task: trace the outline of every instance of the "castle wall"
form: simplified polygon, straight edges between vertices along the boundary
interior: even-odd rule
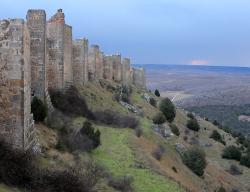
[[[143,68],[134,68],[132,69],[133,71],[133,84],[138,87],[142,88],[146,88],[146,85],[145,72]]]
[[[46,83],[45,70],[45,50],[46,28],[46,14],[44,10],[29,10],[26,17],[27,19],[27,24],[29,29],[31,42],[30,47],[31,53],[30,51],[31,63],[31,86],[32,94],[36,96],[42,100],[44,100],[45,96]]]
[[[71,84],[72,84],[73,80],[73,74],[72,57],[72,48],[73,50],[72,43],[72,27],[68,25],[65,25],[64,28],[64,85]]]
[[[46,72],[48,84],[48,88],[58,89],[62,89],[64,86],[64,28],[65,24],[64,17],[64,13],[62,13],[62,10],[58,10],[58,11],[47,23],[47,57]]]
[[[121,55],[119,54],[117,55],[112,55],[113,61],[113,80],[117,82],[121,82],[122,78],[122,70]]]
[[[128,58],[123,58],[122,61],[122,83],[127,85],[131,83],[130,72],[130,59]]]
[[[104,56],[103,52],[98,51],[100,52],[97,53],[96,68],[96,79],[103,79],[103,68]]]
[[[73,42],[73,79],[74,85],[83,85],[84,83],[85,70],[84,55],[85,57],[84,50],[84,41],[81,39]]]
[[[34,144],[34,124],[33,117],[31,114],[31,77],[30,54],[30,38],[28,29],[23,19],[13,19],[11,20],[1,20],[0,23],[0,107],[0,136],[6,140],[6,142],[15,148],[26,150]]]
[[[103,75],[104,79],[110,80],[110,82],[113,78],[113,60],[112,56],[104,56],[103,71]]]
[[[99,52],[99,46],[97,45],[92,45],[89,51],[88,60],[88,78],[91,82],[92,81],[96,79],[96,63],[98,59],[97,56],[98,58]]]

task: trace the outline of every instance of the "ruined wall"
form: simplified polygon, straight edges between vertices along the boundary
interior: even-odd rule
[[[65,25],[64,14],[62,10],[58,10],[56,14],[47,22],[47,58],[46,69],[46,73],[48,84],[48,88],[58,89],[62,89],[64,85],[64,27]]]
[[[119,54],[115,55],[112,55],[113,61],[113,80],[117,82],[121,82],[122,78],[122,70],[121,55]]]
[[[111,81],[113,78],[113,60],[112,56],[108,56],[106,55],[104,56],[103,69],[103,78]]]
[[[145,72],[143,68],[133,68],[133,84],[138,87],[142,88],[146,88],[146,85]]]
[[[64,85],[72,84],[73,80],[73,75],[72,58],[72,27],[68,25],[65,25],[64,28]]]
[[[44,100],[45,96],[46,83],[45,70],[45,50],[46,28],[46,14],[44,10],[29,10],[26,17],[27,19],[27,24],[29,29],[30,35],[30,47],[31,53],[30,51],[31,63],[31,84],[32,94],[36,96],[42,100]]]
[[[31,147],[34,143],[34,124],[33,117],[31,114],[31,80],[30,51],[30,38],[28,29],[23,19],[13,19],[11,20],[1,20],[0,23],[0,135],[11,145],[15,148],[24,149]]]
[[[96,79],[103,79],[103,70],[104,56],[103,52],[99,51],[97,55],[96,66]]]
[[[97,45],[92,45],[89,51],[88,58],[88,78],[91,82],[92,81],[96,79],[96,63],[98,58],[97,58],[99,54],[99,46]]]
[[[85,69],[84,56],[85,58],[84,47],[84,40],[80,39],[73,42],[73,79],[74,85],[82,85],[84,84],[85,72],[86,72]]]
[[[122,61],[122,83],[127,85],[131,83],[130,68],[130,59],[128,58],[123,58]]]

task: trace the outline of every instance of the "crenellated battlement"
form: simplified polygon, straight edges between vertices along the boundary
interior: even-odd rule
[[[48,93],[48,89],[63,89],[71,84],[83,86],[86,82],[104,79],[128,85],[133,84],[140,87],[145,88],[145,73],[143,69],[134,69],[130,67],[130,58],[122,58],[121,54],[105,55],[101,50],[99,45],[92,45],[89,49],[89,43],[87,38],[72,41],[72,26],[65,24],[65,16],[61,8],[46,22],[46,11],[37,9],[39,10],[29,10],[26,17],[27,21],[20,19],[12,19],[0,20],[0,136],[4,137],[8,143],[17,148],[25,150],[29,148],[34,144],[35,132],[33,118],[31,112],[31,100],[32,96],[36,96],[48,104],[50,110],[53,110]]]

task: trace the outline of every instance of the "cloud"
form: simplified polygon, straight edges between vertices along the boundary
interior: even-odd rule
[[[209,63],[209,61],[205,60],[191,60],[189,63],[192,65],[208,65]]]

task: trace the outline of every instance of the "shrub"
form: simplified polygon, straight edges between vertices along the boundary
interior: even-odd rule
[[[230,167],[228,171],[231,175],[241,175],[242,173],[242,172],[237,165],[232,165],[234,164],[230,165]]]
[[[31,186],[32,182],[33,174],[35,174],[36,170],[33,166],[32,162],[34,158],[30,151],[24,152],[16,150],[14,150],[8,146],[5,142],[1,141],[0,142],[0,178],[1,182],[6,183],[4,184],[22,187],[26,187]],[[32,172],[29,171],[32,170]]]
[[[120,114],[120,113],[110,110],[106,110],[102,111],[98,111],[94,113],[95,118],[97,122],[103,123],[107,125],[112,125],[121,128],[126,128],[126,127],[134,129],[139,126],[139,120],[133,116]]]
[[[161,160],[162,156],[165,151],[164,147],[162,145],[158,145],[157,148],[154,149],[152,153],[152,156],[159,161]]]
[[[171,131],[174,133],[172,134],[176,134],[174,135],[178,136],[180,135],[180,132],[178,128],[175,124],[170,124]]]
[[[125,176],[116,178],[112,177],[109,178],[109,186],[113,187],[113,188],[122,192],[129,192],[133,191],[132,185],[133,181],[133,177],[129,175],[127,175]]]
[[[160,93],[158,89],[156,89],[154,93],[157,97],[160,97]]]
[[[166,122],[166,119],[163,113],[161,112],[157,113],[153,118],[153,123],[156,124],[162,124]]]
[[[227,147],[223,150],[222,157],[222,158],[229,159],[239,160],[238,161],[241,159],[241,152],[237,147],[233,146],[229,146]]]
[[[212,135],[211,133],[210,138],[214,139],[214,140],[223,144],[224,146],[226,144],[219,132],[217,130],[213,130]]]
[[[62,139],[66,145],[71,151],[80,150],[85,151],[89,151],[96,148],[100,145],[100,131],[98,130],[95,131],[94,127],[92,125],[89,121],[86,121],[83,125],[79,132],[75,133],[73,132],[69,134],[63,135],[62,134]]]
[[[187,117],[189,117],[191,119],[195,119],[195,116],[193,115],[194,114],[189,112],[187,115]]]
[[[206,168],[207,162],[206,164],[205,152],[202,150],[198,148],[191,148],[189,149],[183,153],[182,158],[183,163],[193,171],[196,175],[201,176],[204,174],[204,169]]]
[[[174,120],[176,113],[175,107],[173,103],[169,100],[171,99],[165,98],[160,102],[160,106],[159,107],[161,111],[165,116],[168,122],[172,122]]]
[[[215,126],[220,126],[220,123],[218,121],[214,120],[213,123]]]
[[[242,156],[240,162],[240,164],[245,166],[249,168],[250,168],[250,154],[249,154]]]
[[[195,131],[199,131],[200,127],[198,121],[195,119],[189,119],[187,123],[187,128],[189,128],[191,130]]]
[[[157,100],[151,97],[149,101],[149,102],[152,106],[157,107]]]
[[[226,192],[226,189],[224,187],[220,187],[217,191],[216,189],[216,192]]]
[[[175,166],[172,166],[172,170],[176,173],[178,172]]]
[[[58,90],[54,90],[50,89],[49,91],[51,99],[51,101],[54,107],[59,110],[66,115],[71,117],[72,116],[84,116],[90,119],[94,119],[94,115],[93,114],[89,109],[86,103],[84,98],[80,95],[78,91],[75,87],[71,86],[71,87],[64,91]]]
[[[31,111],[33,114],[33,115],[35,122],[43,122],[47,115],[47,106],[38,98],[37,97],[33,97],[31,104]]]
[[[135,130],[135,133],[137,137],[141,137],[143,133],[143,130],[139,127],[138,126]]]

